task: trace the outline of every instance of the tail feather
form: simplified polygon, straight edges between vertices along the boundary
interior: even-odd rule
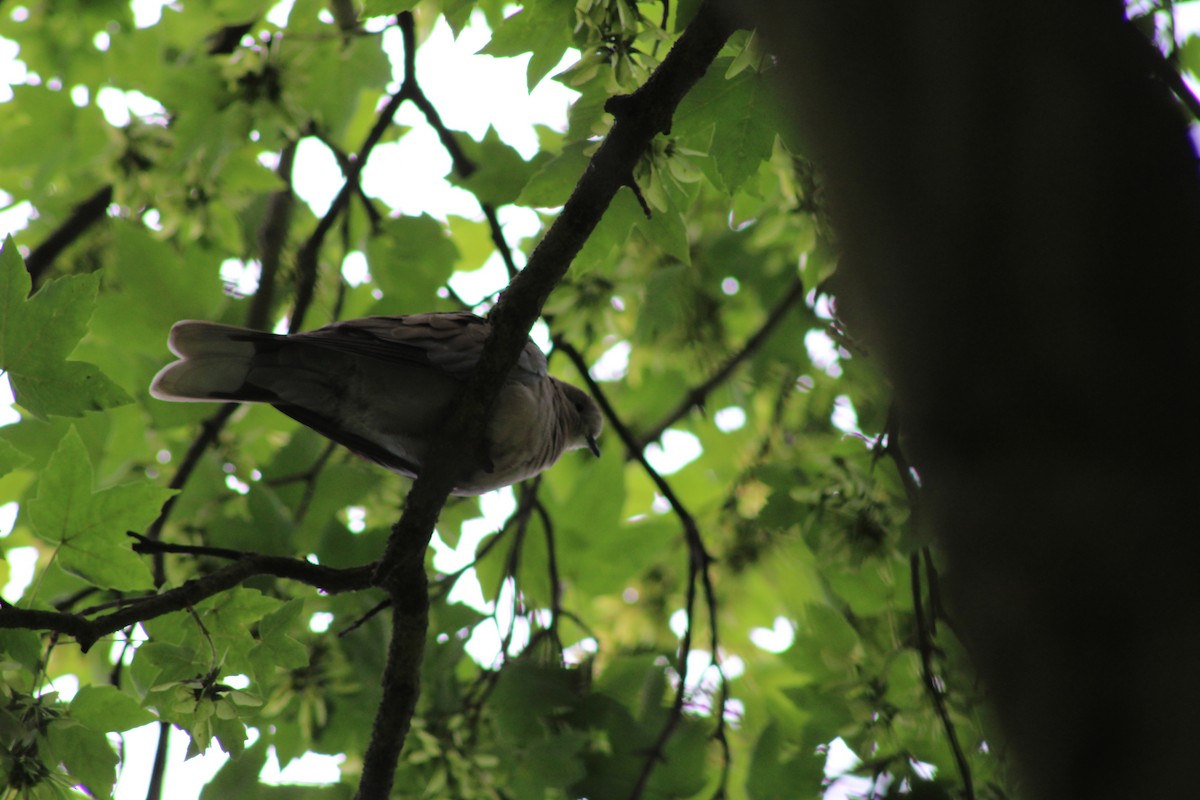
[[[204,321],[185,320],[175,324],[169,333],[168,345],[171,351],[182,358],[195,357],[228,356],[248,357],[254,354],[256,341],[273,339],[274,335],[229,325]]]
[[[150,388],[151,395],[159,399],[175,401],[217,401],[224,400],[261,401],[267,399],[259,388],[246,386],[246,377],[253,364],[256,353],[256,342],[270,340],[272,335],[209,322],[183,321],[173,326],[168,343],[170,350],[181,358],[165,367],[155,376]]]

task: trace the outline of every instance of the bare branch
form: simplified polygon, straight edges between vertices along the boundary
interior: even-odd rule
[[[917,649],[921,659],[923,683],[949,743],[963,786],[964,796],[969,800],[974,800],[973,778],[970,765],[960,743],[957,731],[946,704],[945,693],[934,673],[933,656],[935,648],[934,635],[937,611],[936,575],[928,548],[924,548],[926,556],[926,579],[929,583],[931,606],[927,612],[922,593],[921,553],[915,550],[910,556],[910,567]],[[900,421],[898,408],[894,404],[889,410],[882,453],[888,455],[896,465],[910,506],[911,524],[916,527],[919,495],[919,487],[912,466],[900,445]]]
[[[785,294],[770,312],[763,324],[729,360],[709,378],[689,391],[678,405],[661,420],[642,435],[639,441],[639,449],[659,439],[666,430],[689,413],[692,408],[702,406],[710,393],[727,380],[742,362],[755,353],[770,336],[791,309],[804,296],[804,284],[798,275]]]
[[[264,220],[258,232],[259,254],[261,270],[258,288],[252,299],[246,322],[248,327],[261,330],[268,328],[270,312],[284,249],[295,203],[291,177],[297,146],[293,140],[282,149],[276,172],[285,182],[287,186],[269,196]]]
[[[19,608],[8,606],[0,608],[0,628],[22,628],[48,630],[72,636],[85,653],[101,638],[133,624],[187,608],[238,585],[252,576],[269,575],[294,580],[311,585],[331,594],[369,588],[374,565],[343,569],[320,566],[303,560],[253,554],[246,554],[232,564],[204,577],[191,580],[174,589],[137,599],[106,615],[90,620],[81,615]]]
[[[975,796],[971,769],[958,737],[956,728],[949,714],[944,694],[934,673],[933,664],[934,645],[923,602],[921,584],[920,554],[914,551],[910,556],[910,566],[914,614],[917,630],[917,642],[922,664],[922,680],[947,737],[963,786],[963,792],[967,800],[974,800]]]
[[[367,162],[372,151],[392,123],[393,117],[406,99],[411,99],[412,71],[409,70],[400,89],[392,95],[380,111],[372,128],[351,164],[342,187],[327,211],[300,249],[297,256],[297,276],[295,304],[289,325],[289,333],[302,331],[304,319],[314,294],[318,270],[318,255],[323,242],[338,218],[347,209],[350,196],[356,191],[362,170]],[[407,49],[413,40],[412,30],[413,24],[411,13],[405,12],[398,16],[398,24],[403,34],[406,47],[406,65],[408,62]]]
[[[107,209],[113,198],[113,186],[109,184],[102,187],[74,208],[70,216],[37,247],[33,249],[25,261],[33,286],[36,288],[49,266],[58,255],[81,236],[94,224],[104,218]]]
[[[489,224],[492,239],[504,263],[510,280],[515,277],[518,271],[513,256],[512,251],[503,235],[502,227],[497,215],[497,211],[491,204],[483,203],[481,207]]]
[[[688,624],[681,639],[677,663],[679,682],[668,717],[648,755],[629,798],[635,800],[644,793],[654,768],[663,759],[667,743],[682,719],[691,649],[697,585],[703,586],[709,619],[713,664],[720,670],[718,659],[719,646],[716,597],[709,570],[712,559],[706,548],[694,519],[666,481],[646,460],[642,446],[619,417],[599,386],[590,376],[585,359],[573,346],[559,340],[556,345],[574,364],[611,425],[626,446],[627,457],[638,462],[669,504],[682,525],[688,552],[688,582],[685,607]],[[723,715],[715,734],[725,747],[724,753],[728,760],[728,748],[724,741]],[[721,698],[725,696],[724,675],[721,671],[722,683]],[[724,715],[723,701],[721,707],[713,712]]]

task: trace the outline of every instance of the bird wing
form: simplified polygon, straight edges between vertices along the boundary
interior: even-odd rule
[[[420,467],[407,457],[405,453],[390,449],[372,440],[347,429],[336,420],[318,411],[297,405],[277,403],[275,407],[280,411],[295,420],[334,441],[346,447],[356,454],[392,471],[416,479]]]
[[[433,367],[459,380],[466,380],[477,364],[491,326],[486,320],[466,312],[446,312],[393,316],[376,316],[335,323],[316,330],[290,337],[310,344],[355,355],[404,364]],[[529,340],[509,378],[524,383],[532,383],[547,377],[546,359],[540,349]]]

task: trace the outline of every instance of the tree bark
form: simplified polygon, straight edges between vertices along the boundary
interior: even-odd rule
[[[786,100],[824,171],[844,254],[834,294],[853,332],[867,340],[894,383],[908,449],[922,480],[921,519],[949,556],[951,607],[989,689],[1032,798],[1189,797],[1195,721],[1200,712],[1199,540],[1193,499],[1199,480],[1196,394],[1183,385],[1197,363],[1200,203],[1195,156],[1180,107],[1151,73],[1152,53],[1115,2],[966,4],[955,0],[861,3],[761,0],[753,4],[787,75]]]

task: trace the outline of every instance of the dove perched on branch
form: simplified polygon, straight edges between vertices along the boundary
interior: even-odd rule
[[[210,322],[182,321],[172,327],[168,346],[180,359],[161,369],[149,389],[155,398],[172,401],[225,401],[269,403],[287,415],[366,458],[400,474],[415,477],[477,361],[491,327],[487,321],[467,312],[452,312],[366,318],[341,322],[300,334],[278,335]],[[487,462],[457,481],[453,494],[475,495],[518,482],[551,467],[565,451],[586,447],[599,456],[596,440],[603,426],[600,411],[588,393],[548,375],[546,358],[533,342],[529,340],[500,392],[485,436]]]

